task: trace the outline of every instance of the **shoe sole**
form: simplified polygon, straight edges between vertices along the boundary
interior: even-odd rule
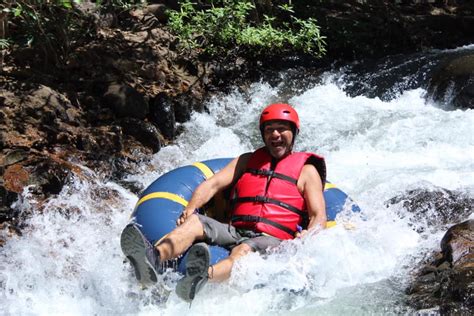
[[[138,228],[133,225],[127,225],[122,232],[121,237],[121,247],[123,252],[130,262],[134,269],[137,280],[144,285],[158,282],[157,281],[157,273],[154,267],[148,260],[146,256],[146,246],[144,242],[145,238]]]
[[[178,281],[176,288],[176,294],[184,300],[189,302],[193,300],[197,292],[207,283],[208,275],[208,270],[210,262],[210,253],[206,244],[202,243],[198,243],[191,247],[187,254],[186,265],[186,276]],[[198,267],[204,268],[199,271]]]

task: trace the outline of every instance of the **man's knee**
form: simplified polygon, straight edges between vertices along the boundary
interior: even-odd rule
[[[195,233],[200,240],[204,237],[204,227],[199,218],[196,214],[193,214],[188,217],[183,225],[182,225],[184,229],[188,230],[186,231],[191,231]]]
[[[186,222],[188,222],[196,224],[196,223],[200,223],[199,216],[198,218],[197,214],[192,214],[187,218]]]
[[[231,255],[234,259],[240,257],[247,255],[250,252],[254,250],[247,244],[243,243],[233,248],[231,252]]]

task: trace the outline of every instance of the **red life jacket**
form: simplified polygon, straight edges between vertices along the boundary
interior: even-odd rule
[[[297,226],[306,227],[308,217],[305,200],[297,188],[297,182],[304,164],[313,164],[318,171],[324,187],[326,172],[324,158],[315,154],[299,152],[290,154],[277,162],[263,147],[254,152],[249,161],[245,172],[237,182],[233,190],[232,202],[234,206],[231,221],[236,228],[241,228],[263,233],[282,239],[292,239],[297,231]]]

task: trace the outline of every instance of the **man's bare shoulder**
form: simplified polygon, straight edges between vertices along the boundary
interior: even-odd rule
[[[301,173],[309,174],[313,173],[314,175],[314,173],[319,174],[316,168],[313,164],[305,164],[302,169]]]
[[[304,165],[299,176],[297,184],[301,192],[303,192],[305,187],[309,185],[316,185],[319,187],[321,184],[321,179],[319,174],[317,170],[314,165],[310,164],[305,164],[307,165]]]

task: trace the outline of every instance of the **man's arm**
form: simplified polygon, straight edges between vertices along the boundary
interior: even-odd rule
[[[181,215],[177,222],[178,226],[182,224],[186,219],[189,216],[194,213],[194,209],[200,208],[210,201],[213,196],[218,192],[226,188],[239,178],[243,173],[250,157],[251,153],[246,153],[234,159],[222,169],[210,178],[200,184],[194,191],[191,199]]]
[[[300,237],[310,230],[317,228],[324,229],[326,226],[327,220],[324,196],[321,178],[315,167],[308,164],[303,167],[298,183],[299,187],[302,191],[307,207],[309,219],[309,223],[306,231],[303,231],[296,237]]]

